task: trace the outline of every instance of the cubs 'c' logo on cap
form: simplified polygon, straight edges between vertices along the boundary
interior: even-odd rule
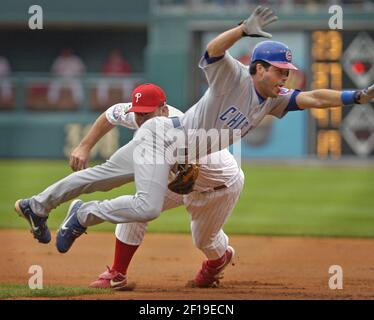
[[[287,61],[291,62],[292,58],[292,54],[290,50],[287,50],[285,56],[287,60]]]
[[[142,94],[138,92],[138,93],[135,94],[136,100],[136,104],[140,98],[142,95]]]

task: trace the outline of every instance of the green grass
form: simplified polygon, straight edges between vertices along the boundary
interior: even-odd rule
[[[14,284],[0,284],[0,299],[14,298],[31,297],[66,297],[86,295],[99,294],[108,294],[113,293],[111,290],[94,289],[79,287],[72,287],[50,286],[44,286],[43,289],[37,289],[31,290],[28,286],[24,285]]]
[[[240,200],[224,228],[230,234],[296,235],[374,237],[374,167],[318,167],[254,165],[243,167],[246,178],[245,187]],[[70,170],[66,161],[5,161],[0,161],[0,228],[24,228],[28,225],[12,211],[15,199],[28,197],[41,191],[50,184],[69,174]],[[180,207],[163,213],[160,218],[150,223],[149,232],[189,232],[189,216],[184,208]],[[126,194],[133,194],[135,187],[131,184],[105,193],[100,192],[82,196],[82,200],[107,199]],[[55,230],[63,219],[69,204],[62,205],[51,213],[48,225]],[[114,230],[114,224],[104,223],[91,229],[102,231]]]

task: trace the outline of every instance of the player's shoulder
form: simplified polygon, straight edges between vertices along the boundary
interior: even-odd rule
[[[110,112],[111,116],[116,120],[120,119],[124,114],[128,113],[128,111],[131,107],[132,104],[130,103],[117,103],[108,108],[108,112]]]
[[[278,106],[278,104],[282,104],[286,101],[289,101],[290,97],[291,99],[292,93],[296,90],[283,87],[280,90],[280,91],[276,97],[268,99],[271,105],[274,107]]]
[[[175,107],[170,105],[167,105],[169,112],[169,117],[176,117],[184,115],[184,113],[182,111]]]
[[[118,109],[123,108],[121,109],[127,110],[131,107],[132,103],[130,102],[120,102],[122,103],[117,103],[111,106],[110,108],[116,108]]]
[[[287,95],[292,92],[292,89],[288,89],[288,88],[283,87],[279,89],[281,90],[280,91],[278,95],[282,96]]]
[[[160,127],[162,124],[171,122],[169,121],[171,120],[167,117],[163,116],[156,116],[158,117],[154,117],[147,120],[141,125],[141,128],[146,129],[146,128],[148,129]]]

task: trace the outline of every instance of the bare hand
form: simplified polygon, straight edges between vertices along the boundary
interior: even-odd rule
[[[88,164],[90,153],[90,149],[85,147],[79,146],[72,151],[70,158],[69,164],[73,171],[77,171],[82,170],[86,168]]]

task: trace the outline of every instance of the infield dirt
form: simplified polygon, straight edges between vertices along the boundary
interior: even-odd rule
[[[190,235],[168,234],[147,234],[144,242],[137,252],[128,271],[129,281],[137,283],[135,290],[111,294],[76,296],[68,299],[134,299],[138,300],[167,299],[189,300],[244,299],[374,299],[374,239],[321,238],[293,237],[236,236],[230,236],[230,243],[236,250],[235,266],[230,266],[226,269],[224,277],[219,288],[202,289],[186,287],[187,282],[192,279],[200,267],[204,258],[201,252],[193,246]],[[91,232],[87,235],[83,235],[67,254],[59,254],[55,248],[54,239],[47,245],[38,244],[28,231],[14,230],[1,230],[0,235],[0,283],[9,283],[26,284],[31,276],[28,272],[30,265],[40,265],[43,269],[43,285],[86,286],[105,270],[105,265],[111,266],[114,249],[115,236],[111,233]],[[343,290],[331,290],[328,285],[329,279],[334,274],[328,274],[331,265],[340,265],[343,270]]]

